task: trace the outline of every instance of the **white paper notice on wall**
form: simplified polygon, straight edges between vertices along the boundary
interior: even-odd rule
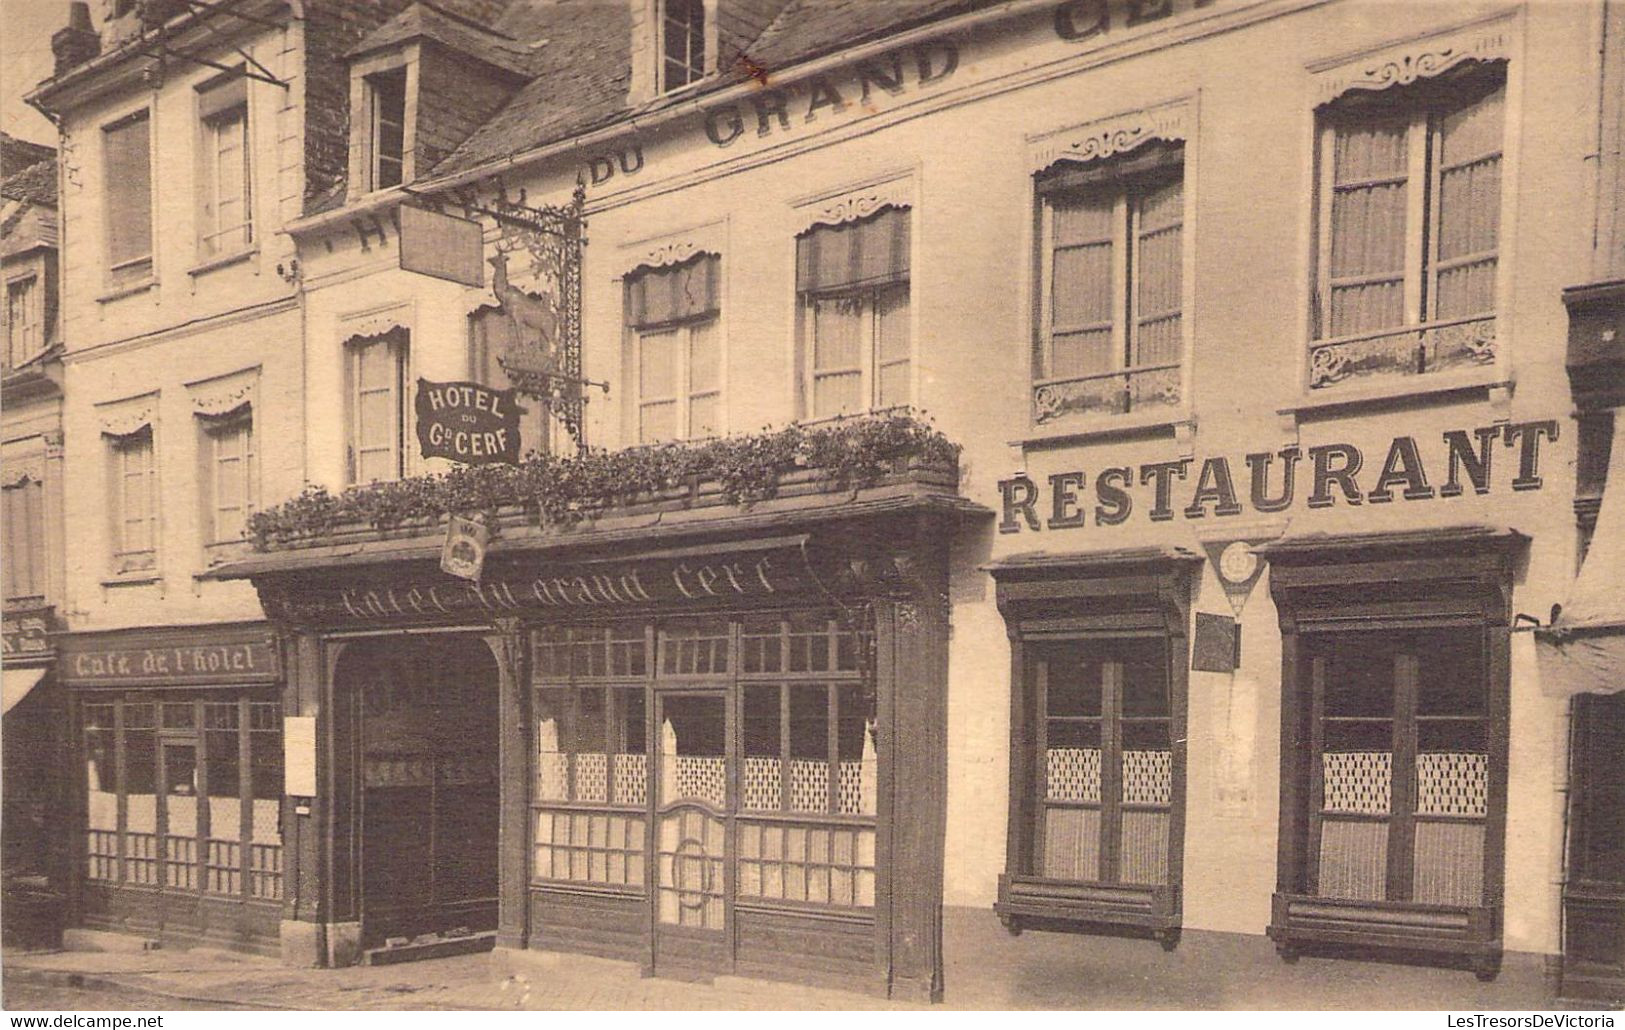
[[[284,718],[284,794],[293,797],[313,797],[317,795],[316,778],[316,718],[312,716],[292,716]]]

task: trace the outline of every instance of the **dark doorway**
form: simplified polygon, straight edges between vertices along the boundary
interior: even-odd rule
[[[340,683],[355,690],[361,718],[361,857],[363,946],[371,948],[434,936],[458,937],[495,930],[497,918],[499,800],[498,763],[498,668],[486,643],[471,635],[380,639],[350,646],[341,660]]]
[[[1570,833],[1567,880],[1564,891],[1564,960],[1563,995],[1625,1003],[1625,693],[1606,696],[1585,695],[1575,699],[1571,754]]]

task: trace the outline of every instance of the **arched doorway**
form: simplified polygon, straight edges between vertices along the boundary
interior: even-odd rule
[[[362,946],[367,949],[494,931],[497,921],[499,797],[498,760],[498,666],[488,646],[476,635],[371,638],[350,644],[340,658],[334,677],[340,694],[352,697],[359,715],[361,916]]]

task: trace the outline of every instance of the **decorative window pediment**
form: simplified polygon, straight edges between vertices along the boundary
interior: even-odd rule
[[[1491,19],[1482,20],[1445,32],[1352,55],[1346,55],[1309,64],[1308,70],[1315,75],[1316,104],[1324,105],[1351,91],[1377,91],[1441,75],[1468,61],[1484,62],[1510,59],[1513,37],[1510,15],[1498,15]]]
[[[260,371],[259,366],[191,384],[187,387],[195,415],[217,418],[229,415],[252,402]]]
[[[129,436],[157,423],[159,393],[152,393],[146,395],[96,406],[96,417],[101,431],[104,435],[119,437]]]
[[[895,174],[856,186],[843,187],[839,191],[809,196],[795,201],[793,206],[806,217],[803,229],[809,229],[822,225],[837,226],[867,218],[886,208],[908,209],[914,205],[914,183],[911,175],[905,172]]]
[[[644,269],[655,269],[683,264],[702,254],[718,256],[725,251],[726,222],[719,221],[654,237],[640,239],[623,244],[621,265],[628,277]]]
[[[1191,101],[1180,99],[1029,138],[1029,170],[1037,174],[1061,162],[1089,162],[1123,154],[1153,140],[1181,143],[1189,137],[1191,130]]]

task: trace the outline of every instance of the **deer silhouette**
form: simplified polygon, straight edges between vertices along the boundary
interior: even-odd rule
[[[549,365],[555,364],[557,358],[558,318],[552,297],[547,294],[533,294],[511,284],[507,270],[507,254],[500,251],[488,260],[494,271],[492,287],[505,315],[511,320],[518,339],[524,343],[538,348],[547,358]]]

